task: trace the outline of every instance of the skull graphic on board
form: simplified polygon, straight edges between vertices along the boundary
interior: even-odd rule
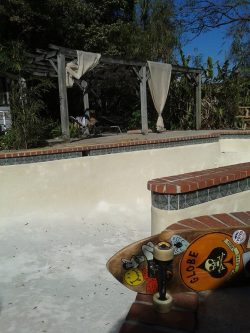
[[[216,268],[217,264],[216,260],[212,259],[207,259],[205,263],[205,269],[209,272],[214,271]]]
[[[207,258],[199,267],[200,268],[208,272],[212,277],[216,278],[220,278],[226,275],[228,271],[228,269],[226,265],[225,264],[227,263],[233,265],[233,258],[227,261],[225,261],[227,256],[227,252],[224,248],[220,247],[216,247],[218,248],[213,249]]]

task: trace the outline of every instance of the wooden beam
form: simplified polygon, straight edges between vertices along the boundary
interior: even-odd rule
[[[35,72],[30,72],[31,75],[42,77],[47,77],[56,78],[58,77],[57,74],[49,72],[43,72],[45,73],[39,72],[33,71]]]
[[[44,72],[45,71],[52,71],[51,65],[48,63],[45,65],[38,64],[32,63],[34,64],[30,64],[26,66],[25,65],[25,70],[29,71],[30,70],[34,70],[38,71],[40,70]]]
[[[197,68],[192,68],[180,66],[174,65],[172,65],[172,70],[173,72],[188,73],[201,73],[201,70]]]
[[[140,90],[141,108],[141,126],[142,134],[148,135],[148,125],[147,106],[147,85],[146,87],[147,81],[147,70],[146,66],[143,66],[139,72],[141,80],[140,83]]]
[[[135,74],[136,75],[138,80],[141,81],[141,77],[139,72],[135,66],[133,66],[132,69]]]
[[[146,63],[141,61],[128,60],[115,58],[107,57],[106,58],[105,56],[100,58],[100,63],[107,64],[123,65],[128,66],[141,66],[139,67],[145,66]]]
[[[63,54],[64,54],[65,57],[70,58],[75,58],[77,57],[77,53],[76,50],[72,49],[64,48],[66,47],[57,46],[53,44],[49,44],[49,48],[53,50],[56,50]]]
[[[58,73],[58,69],[56,64],[55,63],[52,59],[48,59],[48,61],[49,61],[51,65],[54,69],[56,72],[57,73]]]
[[[52,52],[48,52],[46,55],[46,59],[48,59],[55,58],[57,55],[57,51],[50,51]]]
[[[57,56],[58,51],[55,50],[51,51],[47,51],[39,49],[36,49],[36,52],[40,54],[45,56],[45,59],[53,58]]]
[[[130,66],[138,66],[140,67],[147,66],[147,62],[143,61],[129,60],[102,56],[100,59],[100,63],[109,64],[127,65]],[[64,54],[67,57],[71,57],[76,58],[77,54],[76,55],[76,50],[66,48],[54,45],[55,44],[49,44],[49,48],[53,50],[57,50]],[[197,74],[201,72],[201,69],[197,68],[192,68],[175,65],[172,65],[172,71],[176,72],[187,73],[195,73]]]
[[[69,141],[70,137],[69,127],[69,123],[68,106],[67,98],[66,77],[65,62],[65,58],[64,54],[60,53],[57,55],[58,73],[58,81],[59,89],[60,107],[61,123],[62,137],[67,141]]]
[[[38,76],[41,74],[40,76],[46,76],[57,77],[57,75],[53,69],[52,70],[51,66],[44,66],[33,64],[28,64],[24,69],[24,71],[33,75],[33,73],[37,73],[34,75]]]
[[[195,102],[196,108],[196,130],[202,129],[201,128],[201,73],[199,73],[196,78],[196,83],[197,81],[195,92],[196,96],[195,97],[196,104]]]

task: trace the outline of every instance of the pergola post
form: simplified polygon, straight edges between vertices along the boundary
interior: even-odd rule
[[[89,110],[89,102],[88,93],[84,93],[83,99],[84,107],[85,112],[88,108]]]
[[[88,84],[85,80],[82,80],[80,84],[78,84],[81,89],[83,93],[83,99],[84,107],[84,111],[88,110],[89,108],[89,98],[87,90],[86,92]]]
[[[68,141],[70,138],[69,124],[68,105],[67,96],[66,79],[65,60],[65,56],[60,51],[57,56],[58,72],[59,97],[60,101],[60,106],[61,126],[62,136],[64,140]]]
[[[142,134],[148,135],[148,125],[147,106],[147,92],[146,88],[147,80],[147,71],[146,66],[142,66],[139,73],[140,75],[140,91],[141,109],[141,128]]]
[[[197,73],[199,74],[196,77],[196,93],[195,91],[196,96],[195,100],[196,114],[196,130],[202,129],[201,128],[201,73]]]

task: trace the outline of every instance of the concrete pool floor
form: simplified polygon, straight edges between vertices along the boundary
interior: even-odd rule
[[[14,218],[1,218],[0,229],[0,333],[31,333],[35,332],[60,333],[98,333],[114,333],[118,331],[136,295],[131,291],[120,285],[106,270],[106,262],[113,254],[123,247],[132,242],[150,235],[150,214],[142,207],[121,205],[114,208],[101,201],[93,210],[75,209],[74,202],[71,202],[72,207],[71,211],[64,212],[64,207],[56,206],[54,213],[50,214],[50,210],[37,214],[31,215],[27,218],[21,215]],[[231,294],[223,294],[219,297],[215,294],[208,294],[207,301],[202,305],[200,315],[200,328],[205,332],[212,332],[211,322],[217,324],[218,332],[249,332],[236,329],[238,319],[243,324],[246,317],[250,288],[233,290]],[[94,138],[57,145],[60,146],[85,145],[103,143],[112,143],[146,139],[142,134],[120,134],[115,136]],[[219,131],[177,131],[158,134],[154,133],[148,135],[147,140],[159,139],[169,137],[184,137],[203,134],[213,134]],[[238,307],[241,312],[240,317],[236,314]],[[16,203],[14,200],[12,204],[14,212]],[[223,325],[223,320],[227,321],[227,325]],[[16,166],[8,166],[9,170]],[[230,306],[234,299],[234,307]],[[33,169],[30,163],[29,170]],[[235,329],[230,331],[230,326]]]
[[[106,333],[117,332],[134,298],[135,294],[117,283],[115,279],[108,273],[105,266],[107,261],[117,250],[138,238],[148,235],[150,227],[148,222],[148,230],[134,225],[134,218],[125,212],[122,220],[102,211],[100,215],[62,218],[54,219],[22,219],[1,221],[0,230],[1,253],[0,262],[0,304],[1,308],[0,325],[0,332],[5,333],[13,332],[18,333],[41,332],[56,333],[101,332]]]
[[[122,247],[135,240],[148,235],[149,231],[144,228],[145,219],[139,221],[135,229],[133,216],[128,213],[124,213],[124,219],[118,219],[102,211],[102,218],[94,216],[82,216],[78,218],[72,217],[55,220],[45,219],[5,221],[0,226],[1,241],[0,276],[0,303],[1,307],[0,326],[0,332],[7,333],[31,333],[35,332],[62,333],[77,333],[94,332],[113,333],[118,332],[136,295],[131,291],[117,283],[107,271],[105,266],[107,259]],[[196,332],[217,332],[246,333],[250,331],[249,306],[250,287],[246,288],[237,288],[225,291],[209,292],[204,293],[203,302],[200,302],[197,318],[198,322]],[[115,224],[119,222],[119,230]],[[90,226],[93,222],[95,227]]]

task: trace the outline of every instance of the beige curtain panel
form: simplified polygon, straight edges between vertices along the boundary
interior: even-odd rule
[[[158,117],[156,125],[157,131],[164,131],[165,129],[163,120],[162,116],[162,112],[165,105],[168,94],[169,87],[171,76],[172,67],[170,64],[147,61],[150,73],[150,77],[148,82],[154,105],[158,114]]]
[[[74,82],[74,78],[76,79],[80,79],[86,72],[93,69],[99,62],[101,55],[102,54],[87,52],[77,50],[77,60],[66,64],[66,86],[68,87],[72,87]]]

